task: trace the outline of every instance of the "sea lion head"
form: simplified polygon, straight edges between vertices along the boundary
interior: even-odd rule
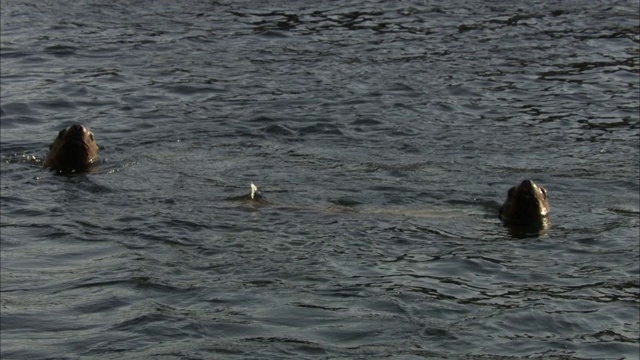
[[[98,146],[95,140],[94,135],[87,127],[79,124],[74,124],[60,131],[55,139],[49,148],[49,152],[43,164],[44,168],[50,168],[59,172],[68,173],[84,172],[90,169],[91,166],[97,162],[98,156]]]
[[[506,223],[517,225],[529,225],[544,224],[548,222],[547,217],[550,209],[546,189],[536,184],[530,180],[523,180],[520,184],[509,189],[507,198],[501,207],[499,213],[500,218]]]

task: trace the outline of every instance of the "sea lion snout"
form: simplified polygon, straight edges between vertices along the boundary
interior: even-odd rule
[[[534,182],[528,179],[524,180],[523,180],[519,186],[521,187],[528,188],[534,188],[536,186]]]
[[[66,131],[67,132],[75,136],[80,136],[86,131],[88,130],[86,129],[87,128],[80,124],[76,124],[69,126]]]

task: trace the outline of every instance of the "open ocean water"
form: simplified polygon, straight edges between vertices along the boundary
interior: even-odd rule
[[[1,14],[1,351],[2,359],[635,359],[639,358],[640,294],[640,6],[638,0],[496,1],[226,1],[83,1],[1,0]],[[83,123],[95,132],[103,161],[93,173],[62,177],[40,166],[57,131],[73,123]],[[509,188],[528,177],[548,189],[552,222],[549,230],[521,237],[502,226],[496,214]],[[256,204],[232,199],[248,193],[251,181],[260,187],[269,204]]]

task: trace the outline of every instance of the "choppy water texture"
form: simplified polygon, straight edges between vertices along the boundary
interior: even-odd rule
[[[637,358],[639,345],[639,1],[35,1],[2,0],[1,7],[1,215],[1,354],[3,359],[366,358]],[[76,121],[91,127],[100,145],[103,162],[94,174],[58,176],[39,166],[56,131]],[[521,238],[502,226],[496,215],[509,187],[528,177],[547,188],[551,201],[551,228],[536,236]],[[248,193],[250,181],[260,186],[270,203],[260,205],[228,199]]]

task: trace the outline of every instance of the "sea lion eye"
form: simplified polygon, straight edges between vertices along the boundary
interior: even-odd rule
[[[66,131],[66,129],[62,129],[64,130],[61,130],[58,134],[57,138],[59,139],[63,137],[63,136]]]
[[[508,198],[511,198],[513,196],[515,189],[515,187],[513,187],[509,189],[508,192]]]
[[[547,197],[547,193],[545,189],[541,187],[540,188],[540,189],[544,196]]]
[[[94,138],[94,134],[93,133],[89,133],[89,138],[90,136],[91,141],[95,141]]]

